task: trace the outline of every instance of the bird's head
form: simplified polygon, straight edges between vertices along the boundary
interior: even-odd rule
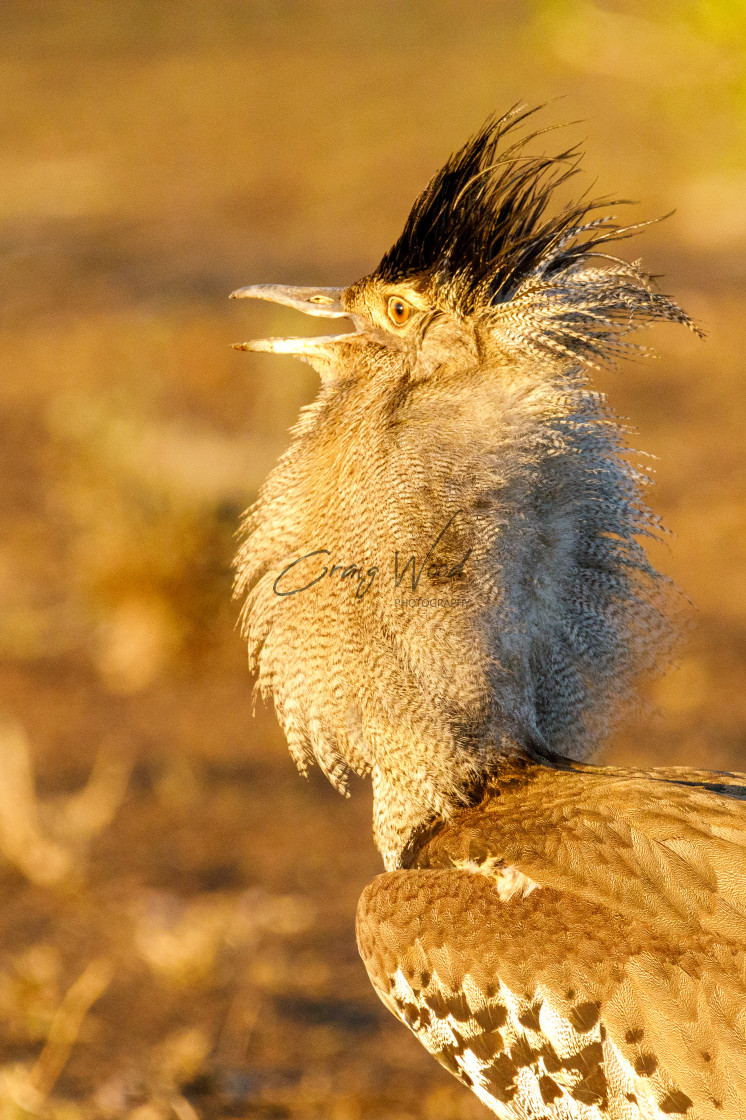
[[[426,379],[445,365],[462,364],[478,357],[478,344],[474,323],[448,307],[431,292],[424,277],[407,276],[394,283],[378,271],[342,289],[314,289],[268,284],[247,286],[232,293],[232,298],[254,298],[279,303],[315,317],[344,318],[352,322],[353,330],[331,335],[258,339],[235,345],[237,349],[293,355],[313,366],[326,384],[348,383],[366,373],[374,373],[382,383],[404,377],[408,382]]]
[[[678,306],[655,290],[650,278],[639,267],[608,254],[607,243],[634,235],[642,225],[624,226],[608,215],[592,216],[610,200],[579,199],[550,214],[550,203],[557,189],[577,173],[581,156],[575,146],[552,156],[529,154],[531,142],[547,130],[510,136],[535,110],[522,109],[490,121],[447,161],[416,200],[401,234],[373,272],[345,288],[306,288],[272,284],[249,285],[232,292],[232,298],[262,299],[285,305],[311,316],[350,320],[354,329],[320,337],[267,338],[235,344],[238,349],[293,355],[315,366],[323,380],[344,381],[371,367],[392,369],[416,380],[430,377],[455,360],[464,365],[465,351],[484,361],[494,350],[506,355],[601,364],[634,347],[627,337],[631,331],[659,318],[691,323]]]

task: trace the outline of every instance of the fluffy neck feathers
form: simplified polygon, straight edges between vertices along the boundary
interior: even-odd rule
[[[574,758],[584,758],[598,741],[637,671],[650,665],[663,623],[658,607],[660,583],[636,538],[654,529],[641,495],[644,480],[624,455],[620,430],[576,369],[549,377],[532,362],[511,361],[497,351],[468,370],[441,368],[437,380],[416,381],[385,365],[328,386],[301,419],[289,450],[268,480],[244,527],[245,541],[238,558],[237,594],[245,597],[243,626],[262,693],[272,695],[291,750],[302,770],[313,757],[340,789],[348,767],[374,777],[376,837],[388,866],[394,866],[414,829],[459,804],[503,755],[536,743]],[[412,589],[412,555],[421,579]],[[279,573],[306,556],[278,583]]]

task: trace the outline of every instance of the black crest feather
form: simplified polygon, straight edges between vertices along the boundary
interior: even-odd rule
[[[525,133],[499,151],[505,140],[538,109],[514,109],[499,118],[492,118],[436,173],[414,203],[402,233],[380,263],[376,275],[392,283],[414,275],[428,275],[442,286],[456,286],[472,305],[478,292],[486,303],[506,301],[557,245],[565,242],[562,264],[587,254],[595,244],[610,237],[608,226],[594,237],[585,238],[582,245],[566,243],[576,239],[587,215],[599,202],[582,201],[545,220],[544,216],[555,189],[577,173],[581,156],[576,145],[553,156],[527,154],[527,145],[548,129]]]
[[[676,303],[655,290],[652,278],[635,265],[606,253],[607,243],[635,235],[650,222],[622,225],[609,215],[593,216],[599,208],[620,204],[619,200],[580,198],[550,214],[549,209],[555,190],[578,173],[581,155],[577,144],[554,155],[531,155],[527,149],[533,140],[553,129],[522,131],[520,126],[538,110],[519,107],[498,118],[492,118],[446,162],[415,201],[400,237],[385,255],[373,276],[393,285],[416,277],[436,303],[463,317],[491,309],[495,329],[508,345],[582,358],[590,364],[607,361],[632,347],[625,337],[629,331],[657,319],[675,320],[697,330]]]

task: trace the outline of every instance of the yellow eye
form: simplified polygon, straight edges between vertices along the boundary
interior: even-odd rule
[[[397,326],[402,326],[409,320],[412,310],[412,306],[400,297],[393,296],[389,298],[387,307],[388,315],[392,322]]]

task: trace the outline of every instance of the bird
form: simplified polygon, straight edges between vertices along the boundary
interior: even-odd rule
[[[663,530],[647,502],[649,475],[627,444],[627,431],[593,381],[595,371],[646,351],[634,332],[662,320],[701,330],[641,266],[610,251],[647,223],[621,224],[614,199],[568,196],[583,155],[578,144],[545,154],[553,129],[534,127],[534,108],[519,106],[490,119],[449,158],[417,198],[400,235],[372,272],[343,288],[250,284],[232,296],[272,301],[312,316],[348,320],[341,333],[303,338],[266,338],[235,344],[241,350],[294,355],[319,373],[319,394],[303,408],[288,445],[241,524],[235,588],[258,690],[273,701],[291,753],[302,773],[315,761],[337,789],[348,794],[351,771],[373,781],[373,834],[385,868],[361,893],[356,924],[359,951],[378,996],[436,1059],[502,1119],[564,1120],[734,1120],[746,1113],[746,776],[678,767],[623,769],[591,761],[644,671],[657,669],[670,634],[671,585],[653,566],[644,544]]]

